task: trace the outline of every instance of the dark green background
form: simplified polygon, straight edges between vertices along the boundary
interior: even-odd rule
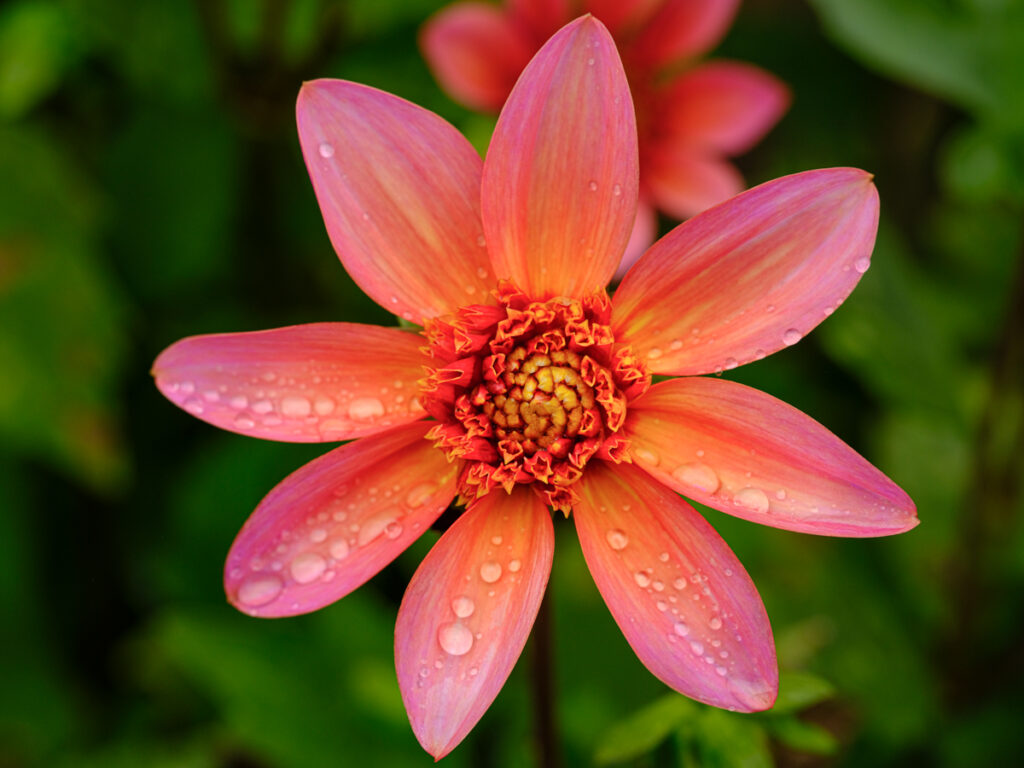
[[[356,594],[314,615],[278,621],[251,620],[226,605],[221,589],[222,560],[236,531],[265,491],[323,448],[262,442],[216,430],[172,407],[155,390],[147,370],[161,349],[182,336],[333,319],[392,324],[394,319],[359,293],[330,250],[294,131],[294,100],[302,79],[342,77],[382,87],[441,113],[484,146],[492,123],[452,104],[434,84],[415,47],[417,28],[440,1],[7,0],[0,11],[0,766],[209,766],[430,765],[406,723],[392,667],[392,628],[403,586],[436,535],[431,533]],[[908,535],[881,540],[838,540],[777,531],[708,512],[757,582],[773,621],[784,678],[782,712],[743,717],[696,705],[668,692],[634,659],[586,573],[571,526],[560,522],[553,578],[557,723],[566,765],[624,761],[643,766],[1010,766],[1024,759],[1020,693],[1024,678],[1024,465],[1024,273],[1021,254],[1024,201],[1024,4],[1017,0],[750,0],[718,53],[761,64],[792,85],[795,104],[776,130],[740,164],[751,183],[814,167],[852,164],[876,173],[883,217],[872,268],[844,306],[798,346],[730,373],[807,411],[868,457],[916,499],[922,524]],[[444,764],[514,766],[533,761],[529,681],[522,663],[481,723]]]

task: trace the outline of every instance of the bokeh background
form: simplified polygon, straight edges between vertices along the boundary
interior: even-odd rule
[[[331,320],[393,324],[346,276],[328,242],[294,134],[294,100],[302,80],[329,75],[373,84],[441,113],[483,148],[494,123],[452,104],[431,78],[416,48],[416,30],[440,0],[6,0],[0,14],[0,766],[153,766],[182,768],[429,764],[406,723],[392,666],[392,626],[404,585],[437,534],[433,531],[357,593],[314,615],[275,621],[249,619],[226,605],[220,585],[223,559],[236,531],[266,491],[324,448],[270,443],[217,431],[173,407],[158,394],[147,372],[158,351],[185,335]],[[713,710],[671,694],[636,662],[586,573],[571,524],[560,524],[552,583],[555,719],[564,765],[713,766],[1008,766],[1024,764],[1024,538],[1022,488],[1024,469],[1024,3],[1015,0],[748,0],[717,54],[754,62],[779,75],[794,88],[793,108],[762,144],[738,162],[751,183],[818,166],[855,165],[875,172],[883,216],[873,265],[847,303],[798,346],[726,374],[789,401],[827,425],[904,487],[917,502],[922,524],[908,535],[878,540],[827,539],[763,528],[709,510],[708,517],[735,550],[760,588],[776,633],[784,688],[778,711],[746,717]],[[518,766],[534,761],[529,648],[491,710],[445,765]]]

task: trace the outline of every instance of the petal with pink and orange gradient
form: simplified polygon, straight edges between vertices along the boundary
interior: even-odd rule
[[[637,36],[629,44],[626,57],[631,64],[638,67],[656,70],[676,62],[701,56],[716,46],[722,39],[732,23],[739,5],[739,0],[665,0],[657,11],[649,19]]]
[[[626,464],[614,466],[601,462],[592,463],[579,483],[580,501],[572,508],[584,556],[595,582],[613,616],[638,658],[653,674],[675,690],[706,704],[743,711],[758,711],[771,707],[777,695],[778,673],[773,639],[766,611],[751,579],[721,537],[689,504],[641,470]]]
[[[422,746],[438,760],[453,749],[475,725],[502,688],[524,646],[540,606],[553,560],[554,535],[549,511],[531,490],[519,485],[510,496],[496,490],[471,505],[434,546],[415,573],[403,598],[396,625],[395,651],[398,680],[412,727]]]
[[[475,2],[464,2],[446,7],[429,19],[422,28],[419,41],[425,58],[438,82],[454,99],[471,108],[479,111],[498,112],[534,51],[534,44],[527,33],[515,23],[508,13],[493,5]]]
[[[204,335],[184,338],[162,351],[152,367],[158,389],[172,402],[201,419],[223,429],[260,438],[290,442],[330,442],[368,436],[426,416],[417,398],[418,381],[422,376],[422,336],[398,329],[339,322],[307,324],[254,332]]]
[[[779,79],[760,68],[740,62],[718,60],[705,63],[684,73],[658,96],[657,118],[660,141],[730,155],[740,154],[750,149],[776,124],[789,106],[791,95],[787,86]]]
[[[525,70],[500,115],[485,162],[482,185],[482,210],[487,241],[497,278],[509,278],[534,299],[562,296],[578,297],[603,289],[614,273],[633,229],[638,191],[638,171],[636,122],[629,89],[615,45],[604,26],[591,17],[583,17],[567,25],[546,43]]]
[[[226,561],[224,580],[227,599],[243,613],[263,617],[291,616],[317,610],[347,595],[386,566],[426,530],[448,506],[455,493],[455,467],[423,437],[430,425],[420,422],[346,444],[302,466],[275,487],[256,508],[236,537]]]
[[[350,82],[324,79],[305,83],[297,101],[297,121],[302,150],[330,239],[344,266],[359,286],[382,307],[408,320],[418,322],[482,300],[493,286],[479,211],[481,160],[467,140],[452,126],[438,116],[391,94]]]
[[[677,492],[716,509],[755,522],[784,529],[833,536],[867,537],[902,533],[918,525],[915,505],[902,489],[822,425],[795,408],[767,394],[735,382],[715,378],[689,377],[662,382],[631,403],[625,429],[630,439],[630,453],[637,465]]]
[[[613,321],[621,341],[631,344],[653,373],[675,375],[701,374],[733,368],[798,342],[845,300],[869,265],[878,225],[879,199],[870,174],[851,167],[807,171],[767,182],[686,221],[653,245],[625,276],[613,299]]]
[[[646,149],[643,182],[657,208],[672,217],[681,220],[689,218],[740,193],[744,187],[744,180],[734,165],[718,156],[710,155],[695,147],[688,147],[681,143],[676,145],[663,143]]]

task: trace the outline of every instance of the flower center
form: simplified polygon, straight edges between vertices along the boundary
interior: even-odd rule
[[[510,492],[516,483],[531,484],[554,507],[568,512],[574,496],[570,486],[580,478],[588,461],[595,457],[618,462],[625,456],[626,440],[620,433],[628,402],[646,390],[650,380],[630,348],[615,344],[610,324],[610,302],[603,292],[582,300],[556,299],[544,302],[533,301],[509,283],[502,283],[496,293],[497,305],[474,305],[461,308],[455,315],[430,321],[426,328],[432,366],[422,383],[424,408],[439,422],[427,435],[452,459],[464,462],[459,474],[459,492],[465,503],[499,486]]]

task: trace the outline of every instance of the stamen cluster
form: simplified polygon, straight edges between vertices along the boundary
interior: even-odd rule
[[[459,490],[463,503],[479,497],[499,486],[510,492],[516,483],[532,484],[549,505],[568,513],[574,497],[570,487],[581,477],[586,463],[595,456],[620,463],[625,458],[626,438],[620,433],[629,401],[646,391],[650,378],[630,348],[616,344],[610,324],[611,303],[603,291],[580,300],[563,298],[535,302],[509,282],[503,282],[495,293],[497,305],[468,305],[450,316],[429,321],[426,329],[432,366],[422,384],[424,409],[439,422],[427,435],[452,460],[464,461],[459,477]]]

